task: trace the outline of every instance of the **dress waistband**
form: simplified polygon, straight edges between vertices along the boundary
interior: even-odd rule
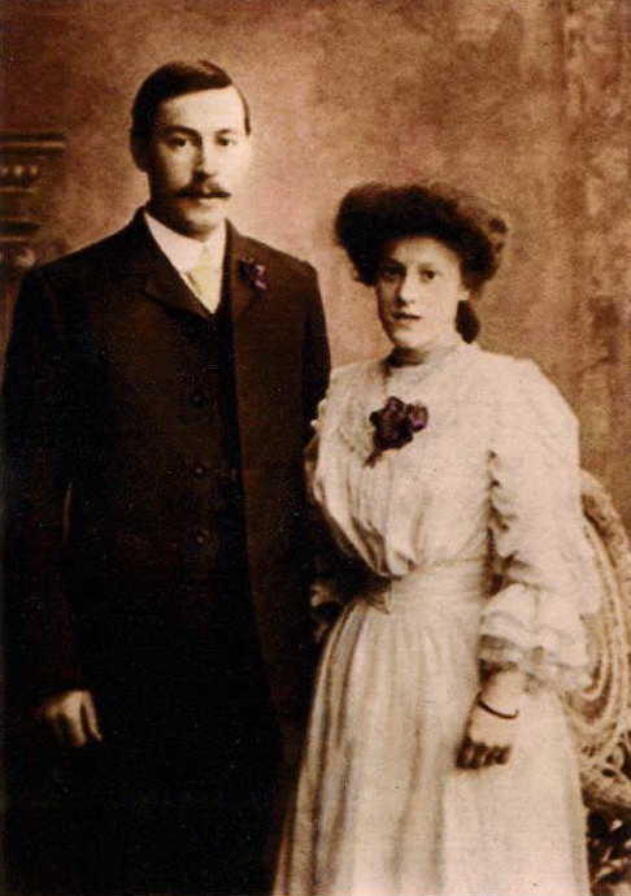
[[[488,590],[490,582],[490,572],[486,557],[482,556],[454,561],[440,562],[416,569],[402,577],[390,578],[380,578],[376,576],[365,583],[357,597],[386,613],[391,613],[395,609],[413,606],[419,602],[428,603],[436,602],[442,605],[467,604],[474,606],[478,605],[480,596]]]

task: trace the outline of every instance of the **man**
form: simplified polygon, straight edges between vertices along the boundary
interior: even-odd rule
[[[131,143],[134,160],[148,178],[150,200],[125,229],[103,241],[34,271],[25,281],[18,302],[5,379],[6,446],[8,465],[7,567],[12,678],[73,757],[84,795],[80,854],[87,891],[122,894],[171,889],[179,893],[253,893],[262,889],[261,857],[267,836],[278,756],[278,724],[295,729],[308,686],[310,653],[304,589],[308,559],[304,554],[301,457],[308,429],[328,377],[328,351],[316,275],[309,265],[240,235],[225,217],[245,174],[251,153],[250,116],[245,99],[225,72],[209,62],[175,62],[158,69],[143,83],[133,105]]]

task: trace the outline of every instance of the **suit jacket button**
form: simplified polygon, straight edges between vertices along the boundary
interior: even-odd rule
[[[207,468],[203,465],[200,464],[194,468],[194,473],[195,477],[199,478],[203,478],[207,472]]]
[[[207,396],[200,392],[196,392],[191,395],[190,401],[193,406],[199,408],[204,407],[208,402]]]
[[[195,534],[195,540],[198,545],[202,546],[207,542],[208,538],[208,534],[202,530],[198,530]]]

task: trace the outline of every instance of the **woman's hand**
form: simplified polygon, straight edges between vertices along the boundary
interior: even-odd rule
[[[487,678],[471,709],[462,743],[458,753],[457,764],[460,768],[477,769],[495,764],[505,764],[509,759],[517,729],[520,697],[523,691],[524,675],[516,669],[495,672]]]
[[[458,754],[457,763],[460,768],[476,769],[495,764],[505,764],[509,760],[518,719],[504,719],[493,716],[476,703],[473,707],[469,717],[465,734]]]

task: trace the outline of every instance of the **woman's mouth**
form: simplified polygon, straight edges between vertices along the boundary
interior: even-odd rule
[[[393,312],[393,318],[398,321],[417,321],[422,320],[422,316],[406,312]]]

